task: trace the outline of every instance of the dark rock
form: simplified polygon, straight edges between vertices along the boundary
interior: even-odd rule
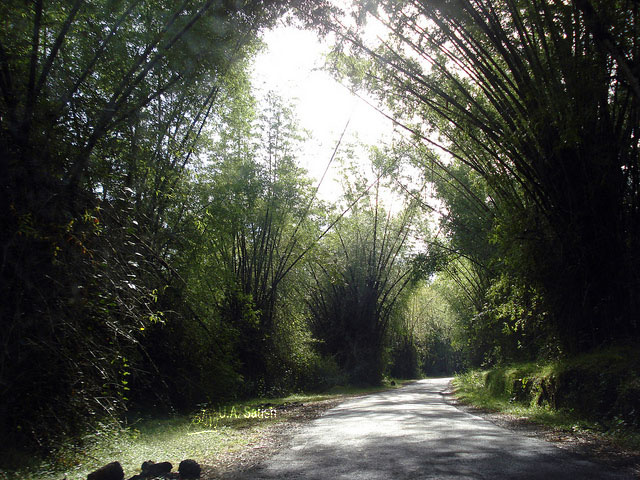
[[[124,472],[122,467],[119,462],[113,462],[106,465],[91,473],[87,476],[87,480],[124,480]]]
[[[196,461],[189,459],[182,461],[179,466],[178,470],[181,479],[196,479],[200,477],[201,471],[201,467]]]
[[[164,462],[156,463],[150,460],[143,463],[141,467],[142,471],[142,476],[147,477],[152,477],[157,476],[164,475],[168,473],[172,470],[173,466],[170,462]]]
[[[276,406],[271,409],[274,410],[289,410],[298,407],[304,406],[304,404],[300,402],[286,402],[284,403]]]

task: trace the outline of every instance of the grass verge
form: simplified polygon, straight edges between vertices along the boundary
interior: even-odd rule
[[[527,363],[498,367],[483,371],[477,370],[458,375],[454,380],[455,395],[462,403],[493,412],[498,412],[543,426],[558,432],[565,432],[577,435],[585,435],[617,445],[623,449],[640,451],[640,429],[636,408],[640,408],[640,404],[635,401],[638,391],[638,363],[633,354],[619,349],[611,349],[574,358],[541,364]]]
[[[409,381],[395,380],[395,386],[388,382],[379,387],[358,388],[354,387],[335,387],[323,394],[296,394],[280,398],[257,398],[246,401],[212,406],[204,406],[188,415],[176,415],[164,418],[141,418],[126,427],[105,423],[99,431],[91,432],[77,442],[63,442],[45,459],[38,459],[24,452],[5,450],[0,458],[0,480],[59,480],[66,477],[67,480],[84,480],[90,472],[112,461],[119,461],[122,465],[127,479],[138,472],[143,461],[150,460],[171,462],[176,469],[180,461],[189,458],[194,459],[204,465],[217,464],[219,460],[243,455],[260,444],[261,440],[275,427],[291,420],[293,416],[300,416],[298,407],[302,405],[309,407],[325,405],[330,400],[338,401],[351,397],[399,387]]]

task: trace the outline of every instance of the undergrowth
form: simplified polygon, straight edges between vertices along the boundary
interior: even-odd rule
[[[113,421],[104,423],[99,430],[88,433],[80,439],[62,441],[46,458],[38,458],[28,452],[10,450],[5,444],[0,455],[0,480],[59,480],[64,477],[68,480],[84,480],[90,472],[112,461],[119,461],[124,469],[126,478],[138,473],[142,463],[147,460],[168,461],[176,466],[183,460],[189,458],[205,464],[221,455],[248,448],[259,440],[269,426],[287,420],[291,415],[290,410],[281,406],[302,403],[307,404],[320,401],[364,394],[400,386],[405,382],[399,381],[392,387],[388,381],[381,387],[361,388],[342,386],[332,388],[329,392],[321,394],[296,394],[280,398],[257,398],[242,402],[215,405],[203,405],[197,410],[187,415],[178,415],[162,418],[138,418],[127,426],[123,426]]]
[[[625,348],[613,348],[573,358],[543,363],[526,363],[495,367],[489,370],[474,370],[459,375],[455,378],[456,396],[464,403],[491,411],[506,413],[556,430],[601,435],[625,448],[640,450],[640,426],[638,422],[638,395],[640,391],[638,379],[638,353]]]

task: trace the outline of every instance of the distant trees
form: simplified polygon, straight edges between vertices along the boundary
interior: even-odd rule
[[[419,373],[427,376],[450,375],[455,372],[459,372],[465,368],[468,357],[468,349],[464,343],[465,339],[461,331],[459,319],[465,317],[454,311],[455,300],[448,296],[458,292],[456,287],[442,278],[430,281],[419,283],[408,300],[406,310],[402,324],[404,332],[411,333],[403,337],[412,339],[413,347],[417,356],[416,360]],[[410,343],[405,339],[405,344]]]
[[[339,366],[347,373],[351,382],[362,384],[379,384],[384,372],[384,355],[392,320],[402,305],[403,293],[411,281],[413,270],[408,256],[411,228],[412,212],[410,208],[395,215],[386,212],[380,203],[380,177],[370,185],[374,190],[359,198],[367,181],[352,172],[355,176],[350,178],[356,188],[347,192],[346,199],[353,207],[349,216],[344,218],[331,234],[324,248],[324,254],[309,266],[313,278],[308,301],[311,318],[312,333],[321,341],[319,348],[321,352],[334,358]]]
[[[476,210],[486,220],[495,251],[489,267],[511,286],[492,295],[517,295],[529,309],[536,294],[548,313],[543,321],[558,333],[563,351],[575,353],[607,342],[638,337],[638,257],[638,126],[637,34],[638,10],[635,2],[583,0],[574,2],[501,0],[497,1],[456,0],[449,2],[403,1],[368,2],[359,9],[359,20],[368,16],[388,27],[390,37],[374,45],[364,43],[353,28],[340,28],[344,46],[348,44],[353,57],[336,56],[337,66],[358,84],[367,87],[387,103],[394,117],[424,143],[446,150],[457,169],[466,168],[487,191],[481,197],[471,193],[464,178],[447,174],[450,185],[468,199],[467,215]],[[476,220],[460,217],[454,235],[460,239],[465,228],[475,228]],[[461,250],[481,263],[483,259],[467,245]],[[435,170],[451,172],[451,163],[441,164]],[[479,305],[475,310],[485,316],[489,312]]]

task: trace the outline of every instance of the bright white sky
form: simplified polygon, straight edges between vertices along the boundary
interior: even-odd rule
[[[263,38],[268,48],[255,59],[253,78],[254,86],[261,95],[272,90],[286,101],[293,101],[301,127],[310,131],[312,137],[300,158],[301,163],[318,182],[324,171],[347,121],[351,119],[342,146],[356,138],[367,144],[379,144],[382,139],[391,137],[392,123],[367,104],[350,93],[348,89],[336,82],[330,74],[322,70],[324,55],[330,49],[327,44],[320,41],[315,33],[284,25],[264,33]],[[337,167],[334,163],[320,190],[320,198],[335,199],[339,189],[334,179]]]
[[[311,132],[311,137],[299,159],[301,164],[315,180],[315,185],[319,181],[329,161],[347,121],[351,120],[341,147],[356,139],[364,144],[379,145],[391,140],[393,133],[393,123],[365,102],[349,92],[347,88],[338,83],[331,75],[323,70],[324,56],[330,49],[329,45],[320,41],[316,33],[282,25],[262,35],[267,47],[255,60],[253,71],[253,84],[259,97],[272,90],[286,101],[292,101],[301,127]],[[318,197],[323,200],[334,201],[340,197],[341,187],[337,181],[339,164],[334,162],[318,193]],[[402,209],[403,200],[397,195],[387,190],[381,197],[386,207],[392,211]],[[368,178],[372,178],[371,171],[368,167],[368,158],[360,158],[359,162],[363,167],[363,172]],[[423,198],[437,208],[441,208],[440,202],[433,198]],[[417,248],[426,248],[417,237],[414,241]],[[374,26],[368,34],[375,37],[378,29]],[[431,217],[434,223],[437,217]]]

